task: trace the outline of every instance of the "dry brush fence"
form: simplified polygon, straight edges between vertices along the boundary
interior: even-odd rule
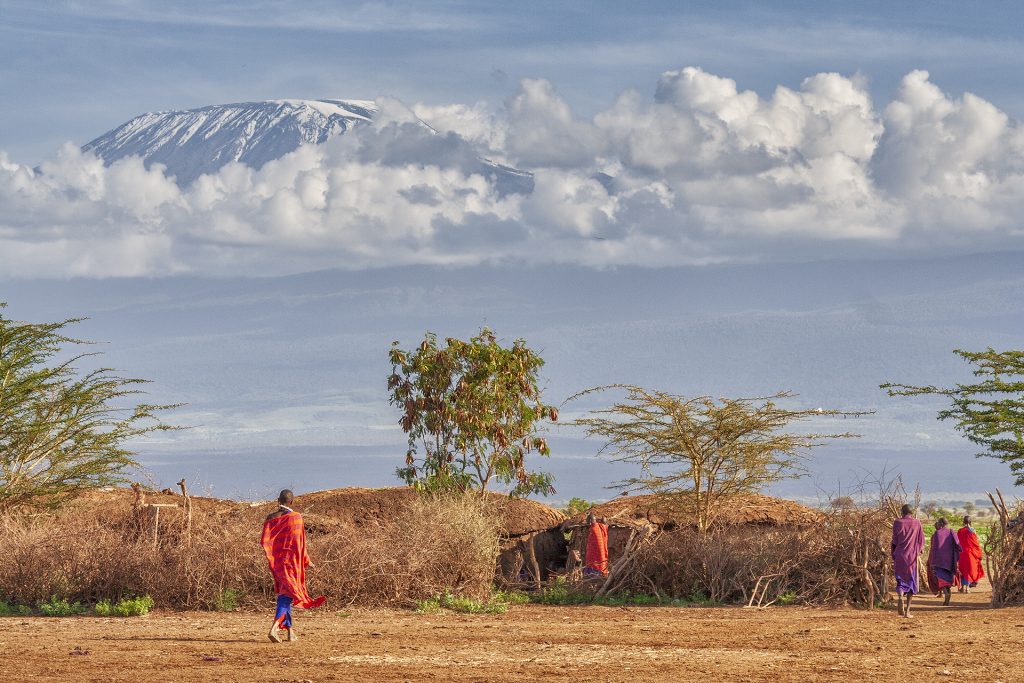
[[[187,506],[162,504],[158,529],[150,506],[137,498],[134,505],[74,508],[58,515],[9,515],[0,519],[0,545],[6,556],[0,567],[0,599],[30,605],[54,596],[87,602],[149,594],[161,608],[215,609],[234,604],[247,607],[268,603],[273,587],[259,541],[262,512],[247,505],[232,505],[228,510],[193,505],[195,499],[187,500]],[[307,516],[310,553],[317,566],[309,575],[311,593],[325,593],[334,604],[349,604],[406,606],[444,592],[483,599],[490,595],[499,548],[496,516],[486,504],[475,498],[436,500],[413,498],[402,504],[401,513],[383,523],[360,526],[337,525],[313,515]]]
[[[987,494],[998,514],[998,523],[992,525],[984,547],[988,577],[992,588],[992,604],[997,607],[1024,604],[1024,507],[1019,503],[1014,507],[1007,504],[1001,491],[996,488],[996,495]]]
[[[892,518],[887,507],[820,513],[813,525],[721,524],[703,534],[693,527],[657,525],[645,520],[609,519],[611,558],[608,577],[594,587],[597,595],[627,590],[685,599],[699,594],[714,602],[766,606],[782,600],[816,605],[855,604],[871,607],[886,599],[891,580],[890,534]],[[574,535],[570,543],[570,557],[580,557],[585,551],[585,529],[573,524]]]

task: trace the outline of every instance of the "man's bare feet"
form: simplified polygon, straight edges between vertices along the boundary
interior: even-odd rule
[[[297,635],[294,630],[295,629],[290,628],[288,630],[287,628],[288,634],[287,639],[289,642],[293,642],[297,641]]]
[[[278,630],[276,622],[271,628],[268,634],[269,640],[275,643],[281,643],[282,641],[278,634]]]

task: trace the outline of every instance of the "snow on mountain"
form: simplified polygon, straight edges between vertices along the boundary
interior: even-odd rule
[[[82,150],[93,152],[108,164],[127,156],[141,156],[147,167],[154,163],[164,164],[180,185],[188,185],[201,175],[215,172],[229,162],[238,161],[257,168],[294,150],[302,143],[320,143],[335,135],[345,133],[353,127],[370,122],[378,110],[374,102],[333,100],[275,100],[271,101],[208,106],[193,110],[147,113],[138,116],[86,144]]]
[[[137,116],[86,144],[82,150],[93,152],[108,165],[124,157],[141,156],[147,168],[156,163],[163,164],[180,186],[187,186],[200,176],[216,172],[227,163],[237,161],[257,169],[305,144],[318,144],[359,126],[372,124],[380,108],[371,100],[276,100],[208,106],[190,110],[148,113]],[[492,177],[501,193],[517,192],[527,193],[533,190],[532,174],[480,159],[470,170]]]

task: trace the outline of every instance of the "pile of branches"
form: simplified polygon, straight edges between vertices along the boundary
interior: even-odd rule
[[[1007,504],[1001,492],[996,488],[996,495],[989,493],[988,495],[999,516],[999,523],[992,526],[984,546],[988,576],[992,589],[992,604],[997,607],[1024,604],[1024,506],[1019,503],[1014,508]]]
[[[814,605],[854,604],[872,607],[884,599],[891,572],[889,546],[892,518],[887,505],[868,509],[839,510],[825,514],[818,525],[811,527],[756,525],[717,526],[703,533],[692,527],[667,530],[634,530],[623,554],[613,562],[598,595],[625,590],[682,599],[699,596],[717,603],[765,606],[781,601]]]

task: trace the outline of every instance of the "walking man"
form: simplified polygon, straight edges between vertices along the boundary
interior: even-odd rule
[[[928,561],[928,579],[929,587],[936,595],[943,594],[943,605],[949,605],[952,587],[957,584],[957,571],[960,552],[960,546],[957,537],[949,527],[946,518],[939,518],[936,522],[936,529],[931,539]]]
[[[961,591],[967,593],[969,589],[977,586],[979,580],[985,576],[982,560],[982,550],[978,535],[971,526],[971,519],[968,515],[963,517],[963,528],[958,530],[957,536],[961,549],[958,565],[961,579]]]
[[[922,525],[913,515],[911,507],[905,503],[901,509],[901,517],[893,521],[893,526],[891,547],[894,574],[898,595],[898,611],[901,616],[910,618],[910,606],[914,595],[919,589],[918,560],[924,546],[924,537]]]
[[[280,643],[279,629],[286,628],[289,642],[297,640],[292,621],[292,605],[308,609],[320,606],[326,599],[322,596],[310,598],[305,583],[305,567],[312,566],[306,550],[305,530],[302,517],[289,506],[293,503],[293,493],[289,490],[282,490],[278,498],[279,508],[267,516],[263,526],[261,544],[267,557],[277,596],[277,610],[268,635],[271,642]]]

